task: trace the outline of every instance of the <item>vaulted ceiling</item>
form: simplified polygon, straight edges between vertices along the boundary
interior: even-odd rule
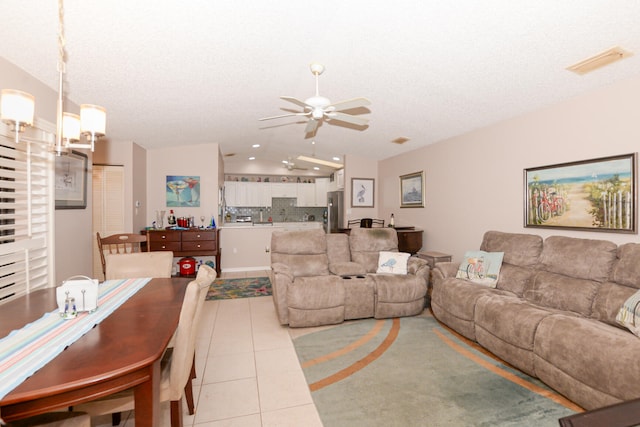
[[[176,0],[66,0],[64,18],[67,58],[66,95],[76,103],[95,103],[108,108],[107,137],[114,141],[134,141],[147,149],[217,142],[230,161],[246,161],[248,157],[277,162],[300,154],[324,159],[351,154],[383,159],[561,101],[594,88],[640,74],[640,2],[633,0],[486,0],[312,1],[290,0],[258,1]],[[55,89],[57,85],[57,0],[3,0],[0,4],[0,55]],[[366,96],[372,105],[348,112],[370,119],[368,126],[359,127],[334,121],[322,124],[314,135],[304,135],[306,117],[290,117],[258,122],[259,118],[301,110],[298,106],[278,98],[285,95],[304,100],[315,94],[315,80],[308,66],[317,61],[327,68],[319,78],[319,93],[334,102]],[[568,71],[566,67],[614,46],[619,46],[637,54],[583,76]],[[410,138],[402,145],[391,142],[400,136]]]

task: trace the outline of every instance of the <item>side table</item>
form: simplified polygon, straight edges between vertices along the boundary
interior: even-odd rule
[[[426,251],[424,252],[418,252],[417,255],[418,258],[423,259],[427,261],[430,268],[428,290],[426,300],[426,307],[429,307],[430,305],[432,286],[433,274],[433,270],[436,264],[442,262],[452,262],[452,255],[440,252],[434,251]]]

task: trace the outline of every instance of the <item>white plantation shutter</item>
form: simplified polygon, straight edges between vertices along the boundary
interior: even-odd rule
[[[54,138],[53,125],[36,120],[35,126],[27,129],[20,136],[20,142],[15,144],[15,135],[4,123],[0,123],[0,305],[35,289],[49,286],[52,282],[53,274],[52,248],[53,244],[53,189],[52,182],[54,157],[47,150],[47,146]]]

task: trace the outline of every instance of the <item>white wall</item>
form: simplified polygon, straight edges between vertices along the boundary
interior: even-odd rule
[[[379,216],[380,197],[379,196],[380,183],[378,177],[378,163],[376,160],[364,157],[350,155],[345,157],[344,205],[345,207],[345,226],[347,225],[347,221],[352,219],[371,218],[376,218],[385,219],[385,225],[388,221],[383,217]],[[352,178],[369,178],[374,179],[374,205],[372,208],[364,207],[352,207]]]
[[[199,216],[204,215],[208,223],[212,214],[218,214],[218,190],[220,185],[219,160],[219,146],[215,143],[147,150],[147,204],[146,213],[147,219],[146,224],[150,226],[155,217],[155,210],[166,210],[166,216],[170,212],[166,205],[166,175],[200,176],[200,207],[183,207],[173,208],[176,216],[195,216],[197,226],[200,224]]]
[[[523,224],[523,169],[528,168],[635,152],[640,148],[640,76],[534,112],[379,162],[381,215],[388,217],[391,212],[395,213],[396,223],[415,225],[425,229],[423,250],[434,250],[451,253],[458,261],[466,250],[478,248],[484,232],[491,229],[505,231],[537,234],[544,237],[557,234],[583,238],[605,239],[617,243],[638,242],[638,234],[630,234],[534,228],[525,228]],[[399,208],[399,176],[421,170],[425,171],[425,208]]]

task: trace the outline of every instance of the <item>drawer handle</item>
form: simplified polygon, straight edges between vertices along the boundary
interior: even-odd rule
[[[164,235],[161,236],[162,239],[166,239],[166,236]]]
[[[166,249],[166,246],[164,245],[163,244],[162,249]]]
[[[196,237],[199,238],[202,236],[199,234],[197,234]]]
[[[202,245],[198,244],[197,247],[200,248],[201,246]]]

